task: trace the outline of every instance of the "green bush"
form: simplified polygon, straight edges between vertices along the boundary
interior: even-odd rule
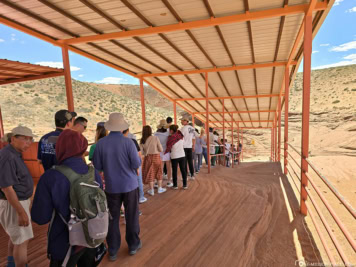
[[[32,84],[23,84],[23,87],[26,88],[32,88],[36,85]]]
[[[340,103],[340,100],[336,100],[331,103],[334,104]]]

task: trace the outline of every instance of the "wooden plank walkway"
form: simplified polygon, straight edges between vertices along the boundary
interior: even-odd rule
[[[303,257],[310,262],[321,262],[319,253],[302,216],[298,214],[298,203],[289,184],[284,176],[278,163],[244,163],[235,168],[213,167],[211,175],[207,175],[207,169],[203,168],[196,180],[189,183],[189,190],[170,190],[166,193],[149,198],[148,202],[140,205],[143,214],[140,218],[141,236],[143,247],[136,256],[129,256],[127,246],[123,236],[117,262],[110,263],[106,257],[100,266],[238,266],[295,266],[298,252],[293,232],[296,231],[302,251]],[[30,267],[49,266],[46,257],[46,238],[47,226],[34,226],[36,237],[30,242],[29,249]],[[0,266],[4,266],[7,239],[2,229],[0,229]],[[294,216],[291,221],[287,208],[280,181],[283,182]],[[121,232],[124,233],[125,225],[120,221]]]

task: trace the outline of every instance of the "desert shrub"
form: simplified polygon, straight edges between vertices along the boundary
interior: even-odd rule
[[[46,101],[40,97],[35,97],[32,101],[35,105],[39,105],[44,103]]]
[[[356,91],[356,88],[352,89],[350,90],[352,91]]]
[[[331,103],[334,104],[340,103],[340,100],[336,100]]]
[[[23,84],[23,87],[26,88],[32,88],[36,85],[32,84]]]

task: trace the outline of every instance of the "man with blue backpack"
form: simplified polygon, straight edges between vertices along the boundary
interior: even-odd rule
[[[102,184],[101,178],[98,172],[92,167],[88,167],[83,161],[82,156],[87,149],[88,142],[84,136],[77,132],[72,130],[64,130],[59,136],[56,145],[56,155],[58,164],[45,172],[41,177],[38,184],[34,198],[31,214],[32,220],[39,225],[50,223],[48,234],[48,256],[50,260],[50,267],[64,266],[71,267],[86,267],[97,266],[99,263],[96,257],[98,252],[102,246],[107,234],[108,226],[108,211],[105,194],[101,188]]]

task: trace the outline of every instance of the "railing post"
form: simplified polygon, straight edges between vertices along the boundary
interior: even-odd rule
[[[274,153],[274,161],[277,162],[277,158],[278,160],[277,155],[277,122],[278,124],[277,117],[277,113],[276,111],[276,116],[274,120],[274,147],[273,145]]]
[[[273,154],[273,125],[272,123],[271,132],[271,161],[273,162],[274,161]]]
[[[0,150],[3,146],[1,139],[4,137],[4,133],[3,122],[1,110],[1,105],[0,107]]]
[[[237,124],[237,152],[238,152],[240,141],[240,134],[239,121]],[[239,161],[238,162],[240,165],[240,159],[241,155],[240,154],[242,153],[239,153],[237,154],[238,158]]]
[[[72,87],[71,78],[70,66],[68,50],[68,46],[64,45],[62,48],[62,55],[64,71],[65,82],[66,90],[67,102],[68,110],[70,111],[74,111],[74,104]]]
[[[306,175],[308,171],[308,165],[307,160],[309,152],[309,123],[310,101],[310,91],[311,69],[311,63],[312,41],[312,14],[306,14],[304,21],[304,31],[303,54],[303,92],[302,115],[302,145],[301,150],[302,154],[301,163],[301,192],[300,211],[303,215],[307,215],[307,206],[306,208],[307,193],[306,188],[308,184],[308,179]]]
[[[224,167],[226,166],[225,149],[225,112],[224,99],[222,100],[223,116],[223,145],[224,143],[223,150],[223,161]]]
[[[243,141],[243,129],[241,132],[241,142],[242,146],[241,153],[241,163],[243,160],[243,152],[244,148]]]
[[[281,97],[280,95],[278,102],[278,111],[279,115],[278,118],[278,162],[280,162],[281,150],[281,117],[282,113],[281,106]]]
[[[285,97],[284,95],[285,102],[284,106],[285,110],[284,123],[284,174],[287,175],[288,173],[288,166],[287,168],[288,162],[288,123],[289,103],[289,67],[287,64],[285,71]]]
[[[206,124],[207,132],[206,130],[207,136],[207,149],[208,167],[208,173],[210,173],[211,169],[210,151],[210,140],[209,135],[210,137],[209,128],[209,104],[208,95],[209,97],[208,90],[208,74],[206,71],[205,76],[205,82],[206,92],[205,96],[206,102]]]
[[[232,138],[231,142],[232,158],[232,169],[234,166],[234,157],[235,159],[234,148],[233,150],[234,146],[234,132],[233,128],[234,124],[233,122],[231,125],[231,134]],[[230,114],[232,122],[233,120],[234,122],[232,115],[233,114]]]
[[[177,112],[176,101],[174,101],[173,104],[174,120],[174,124],[177,125]]]
[[[146,126],[145,108],[144,89],[143,80],[143,79],[141,76],[140,81],[140,90],[141,102],[142,118],[142,125],[145,126]]]

